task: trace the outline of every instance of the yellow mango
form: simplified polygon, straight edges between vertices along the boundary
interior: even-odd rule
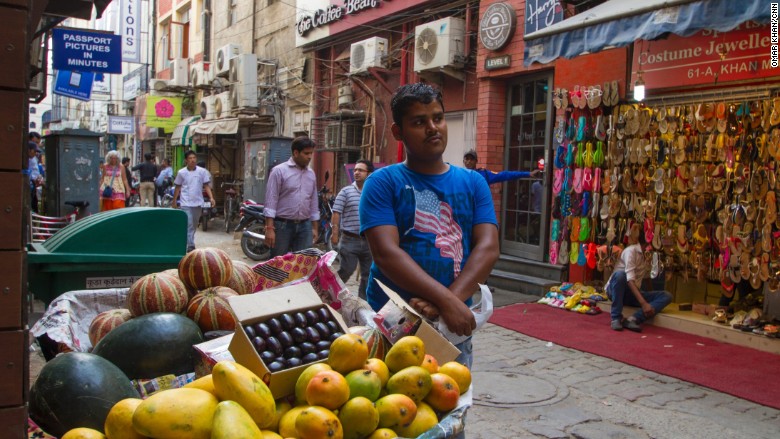
[[[183,386],[185,388],[195,388],[207,391],[215,395],[216,397],[216,392],[214,387],[212,375],[210,374],[203,377],[197,379]]]
[[[209,392],[200,389],[186,388],[179,388],[162,391],[154,394],[139,404],[133,415],[133,426],[138,433],[146,436],[163,439],[210,439],[212,430],[212,421],[218,402],[217,398]]]
[[[415,336],[405,336],[396,342],[390,349],[386,355],[384,361],[391,372],[395,373],[409,366],[421,366],[425,357],[425,349],[423,341],[419,338]]]
[[[221,401],[230,400],[234,401],[242,406],[261,429],[267,429],[275,423],[276,407],[274,398],[269,388],[256,374],[238,363],[231,361],[221,361],[216,364],[212,371],[212,377],[217,396]]]
[[[416,438],[428,430],[434,427],[438,422],[437,416],[435,412],[428,404],[422,402],[417,405],[417,412],[413,421],[407,426],[400,426],[395,429],[399,436],[410,438]]]
[[[107,416],[104,426],[105,435],[109,439],[141,439],[147,438],[134,430],[132,421],[133,415],[138,406],[144,401],[137,398],[128,398],[118,402],[112,407]]]
[[[62,437],[62,439],[106,439],[105,435],[99,431],[89,428],[74,428],[65,433]]]
[[[211,439],[255,439],[261,437],[261,431],[246,410],[237,403],[233,401],[227,400],[219,403],[214,414]]]

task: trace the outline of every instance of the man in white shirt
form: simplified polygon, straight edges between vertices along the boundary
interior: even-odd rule
[[[647,244],[644,240],[644,235],[641,224],[636,223],[631,226],[628,238],[629,245],[624,249],[619,260],[615,264],[614,272],[607,282],[605,289],[608,296],[612,301],[611,314],[611,329],[620,331],[625,328],[635,332],[641,332],[641,323],[657,314],[672,301],[672,295],[666,291],[653,291],[645,292],[640,289],[642,281],[646,274],[646,265],[643,249]],[[622,311],[624,305],[632,306],[640,308],[632,315],[624,320]]]
[[[174,181],[175,189],[172,206],[176,206],[181,195],[181,204],[180,208],[187,214],[188,221],[187,240],[187,252],[191,251],[195,249],[194,237],[200,218],[204,201],[203,194],[204,189],[208,196],[212,206],[216,204],[211,189],[209,185],[210,179],[209,173],[203,168],[196,166],[197,158],[194,151],[190,150],[185,153],[185,159],[186,167],[179,170]]]

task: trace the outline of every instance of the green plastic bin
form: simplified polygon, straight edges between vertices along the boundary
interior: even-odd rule
[[[58,296],[68,291],[128,287],[138,278],[144,275],[176,267],[186,251],[187,217],[183,211],[176,209],[133,207],[102,212],[81,219],[57,232],[45,242],[29,244],[27,257],[30,292],[47,305]]]

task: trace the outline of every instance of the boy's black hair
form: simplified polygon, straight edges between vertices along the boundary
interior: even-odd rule
[[[184,154],[185,161],[190,155],[196,155],[195,151],[191,150],[187,150]]]
[[[144,159],[148,161],[152,159],[152,154],[150,153],[145,153],[144,155]]]
[[[130,158],[128,157],[124,157],[123,159],[122,157],[121,164],[125,165],[123,164],[130,162]]]
[[[360,159],[356,161],[356,165],[358,163],[366,165],[368,172],[371,173],[375,171],[374,165],[371,161],[364,159]]]
[[[306,136],[301,136],[294,138],[291,144],[291,153],[296,151],[301,152],[307,148],[315,148],[315,144],[313,140]]]
[[[400,127],[403,116],[407,108],[415,103],[429,104],[435,100],[439,103],[444,111],[442,95],[440,91],[425,83],[415,83],[401,86],[395,92],[391,100],[391,110],[394,123]]]

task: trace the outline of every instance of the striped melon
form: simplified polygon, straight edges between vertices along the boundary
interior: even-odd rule
[[[227,330],[231,331],[235,329],[237,320],[228,302],[228,297],[237,296],[238,293],[227,287],[212,287],[204,290],[194,296],[189,302],[186,313],[188,317],[194,321],[204,333],[216,330]]]
[[[384,359],[385,354],[387,351],[388,345],[382,333],[378,329],[365,326],[356,326],[348,328],[348,333],[360,335],[365,341],[369,349],[369,358],[373,358]]]
[[[126,306],[134,317],[150,313],[163,312],[181,313],[186,308],[189,297],[187,289],[181,281],[173,276],[157,273],[152,273],[137,280],[129,289]]]
[[[253,271],[249,265],[240,261],[233,261],[233,271],[229,280],[227,281],[226,286],[232,289],[241,295],[254,293],[259,280],[259,275]]]
[[[123,308],[121,309],[117,309],[105,311],[99,314],[95,317],[90,325],[88,333],[89,339],[93,347],[107,334],[116,327],[133,318],[129,310]]]
[[[180,279],[187,286],[199,290],[203,290],[207,288],[226,285],[232,274],[233,270],[233,264],[226,252],[216,248],[200,248],[192,251],[185,255],[179,263],[178,270]]]

